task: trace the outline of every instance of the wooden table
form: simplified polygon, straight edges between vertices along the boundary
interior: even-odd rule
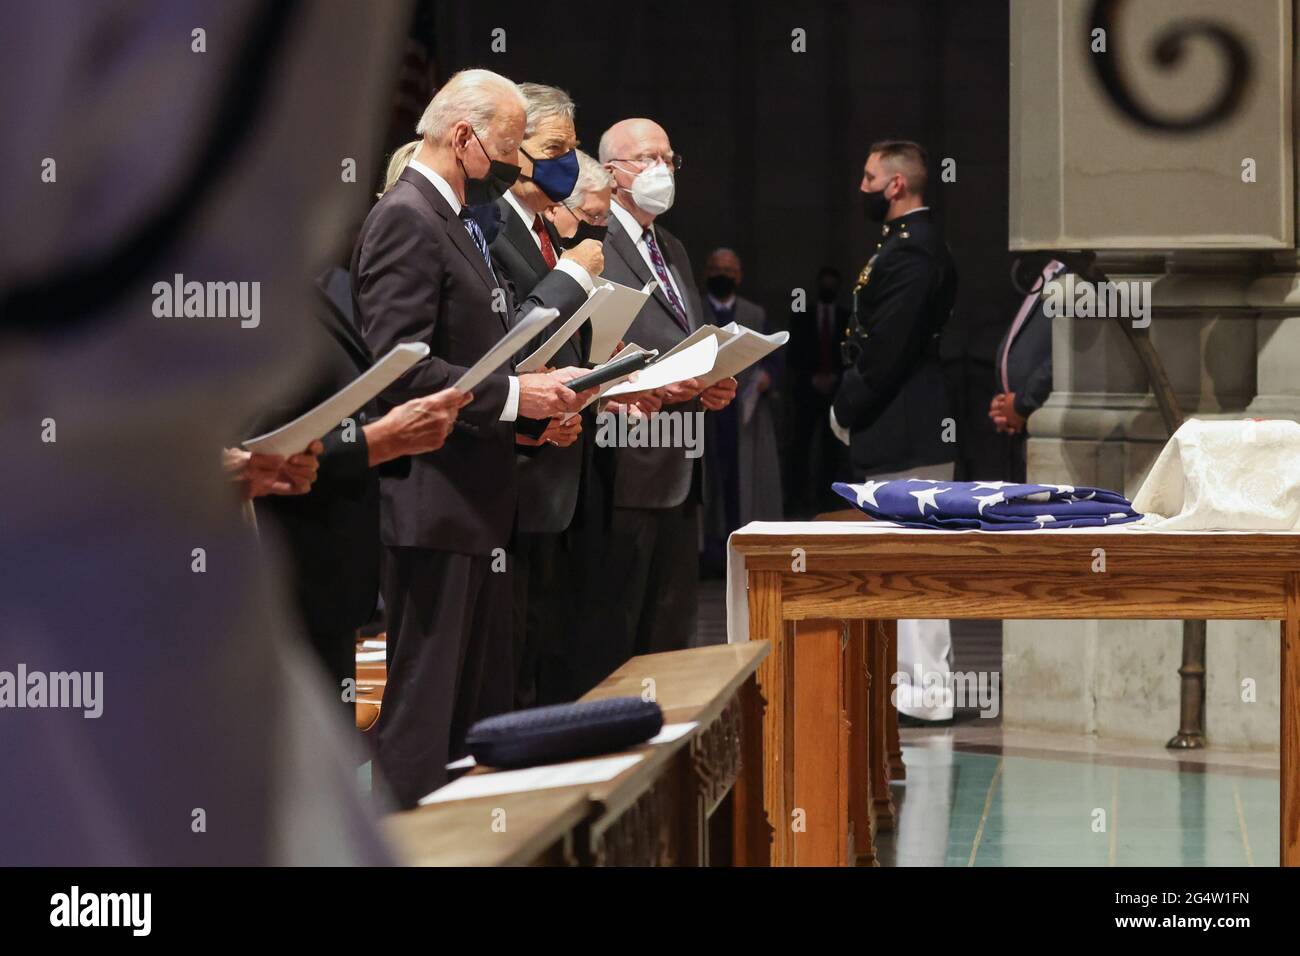
[[[634,747],[624,753],[640,753],[642,758],[607,782],[432,804],[391,816],[386,824],[400,856],[410,862],[431,865],[499,865],[576,863],[586,865],[707,865],[721,861],[767,865],[769,855],[763,808],[761,712],[755,673],[770,650],[765,641],[691,649],[633,658],[581,699],[652,695],[664,712],[665,724],[696,723],[695,727],[671,742]],[[734,784],[748,773],[754,777],[745,790],[750,802],[733,805]],[[503,810],[507,825],[504,832],[491,826]],[[476,768],[475,774],[491,774],[490,768]]]
[[[565,788],[434,804],[389,816],[384,822],[385,832],[403,864],[415,866],[519,866],[576,864],[580,833],[591,813],[591,804],[582,788]]]
[[[859,646],[858,629],[887,637],[888,623],[901,618],[1080,619],[1276,619],[1281,621],[1280,788],[1281,864],[1300,865],[1300,549],[1300,533],[1146,532],[1120,526],[1110,529],[1047,529],[1024,532],[950,532],[903,528],[873,522],[842,524],[815,523],[783,524],[772,534],[753,524],[731,536],[731,545],[745,560],[748,636],[773,644],[757,678],[764,702],[765,809],[776,831],[771,850],[773,865],[834,865],[854,862],[853,830],[861,825],[856,765],[861,738],[845,728],[854,698],[852,650]],[[1104,552],[1105,572],[1093,571]],[[791,830],[792,813],[804,828]]]
[[[755,673],[770,651],[767,642],[720,645],[634,657],[581,699],[590,700],[652,693],[664,713],[665,724],[695,722],[699,726],[675,742],[647,748],[654,753],[613,780],[590,789],[589,796],[603,808],[590,827],[590,856],[597,865],[711,865],[719,848],[736,865],[767,865],[769,837],[763,815],[762,717]],[[717,815],[730,824],[729,833],[711,833],[710,823]],[[724,804],[739,779],[747,779],[743,797]]]

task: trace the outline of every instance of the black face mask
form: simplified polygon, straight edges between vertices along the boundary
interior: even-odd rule
[[[862,193],[863,199],[863,209],[865,217],[869,222],[878,223],[883,223],[888,213],[890,202],[885,196],[885,192],[883,190],[875,192]]]
[[[519,166],[491,158],[475,132],[475,138],[490,164],[487,174],[481,178],[470,177],[462,162],[458,161],[466,178],[465,189],[466,205],[476,206],[494,202],[506,193],[519,177],[521,170]]]
[[[594,239],[599,242],[604,243],[608,226],[595,226],[583,220],[579,220],[577,230],[573,237],[561,237],[560,242],[562,248],[566,250],[573,248],[586,239]]]
[[[736,286],[735,280],[729,276],[720,274],[707,277],[705,282],[708,292],[715,298],[721,300],[729,298],[735,290]]]

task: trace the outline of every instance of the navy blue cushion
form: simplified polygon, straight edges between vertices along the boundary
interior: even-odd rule
[[[478,765],[503,768],[531,766],[620,751],[658,735],[663,725],[663,714],[657,703],[645,701],[638,697],[620,697],[595,701],[553,705],[512,712],[481,720],[472,726],[467,736],[468,749]]]

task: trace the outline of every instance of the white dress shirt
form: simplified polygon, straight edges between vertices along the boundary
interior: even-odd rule
[[[574,278],[589,296],[594,291],[594,280],[585,268],[575,261],[562,258],[562,249],[552,249],[557,258],[556,270],[564,272]],[[524,223],[535,246],[541,251],[541,239],[534,228],[534,224],[537,214],[528,211],[510,190],[504,194],[508,202]]]
[[[610,203],[611,213],[617,217],[624,231],[631,240],[649,269],[652,277],[658,280],[658,274],[651,259],[645,239],[645,232],[653,232],[653,223],[644,229],[627,210],[615,200]],[[677,296],[678,300],[684,304],[686,300],[678,287],[670,269],[666,269],[668,280]],[[658,245],[658,238],[656,234],[655,239]],[[662,245],[660,251],[662,255]]]
[[[413,158],[407,166],[427,178],[448,203],[458,218],[463,205],[449,184],[433,169]],[[498,420],[505,422],[514,422],[518,416],[519,394],[519,384],[517,376],[508,376],[508,395]]]

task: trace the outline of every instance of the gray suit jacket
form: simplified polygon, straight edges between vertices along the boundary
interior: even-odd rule
[[[1011,343],[1008,355],[1008,379],[1015,396],[1014,404],[1017,412],[1026,418],[1041,406],[1050,395],[1053,387],[1052,368],[1052,319],[1044,313],[1041,295]],[[1009,325],[994,355],[995,388],[1000,393],[1003,389],[1000,368],[1001,357],[1011,331]],[[1060,279],[1066,272],[1060,272],[1055,278]]]
[[[681,504],[692,492],[700,494],[694,479],[697,459],[688,459],[683,448],[619,448],[616,454],[615,507],[670,508]],[[657,287],[624,336],[624,341],[664,353],[688,335],[678,322],[665,293]],[[603,248],[605,260],[604,277],[631,287],[642,288],[654,275],[615,216],[611,215]],[[694,330],[707,323],[687,254],[680,241],[657,222],[654,227],[656,240],[686,308],[689,329]],[[697,398],[689,402],[663,407],[664,412],[692,413],[703,410]]]

